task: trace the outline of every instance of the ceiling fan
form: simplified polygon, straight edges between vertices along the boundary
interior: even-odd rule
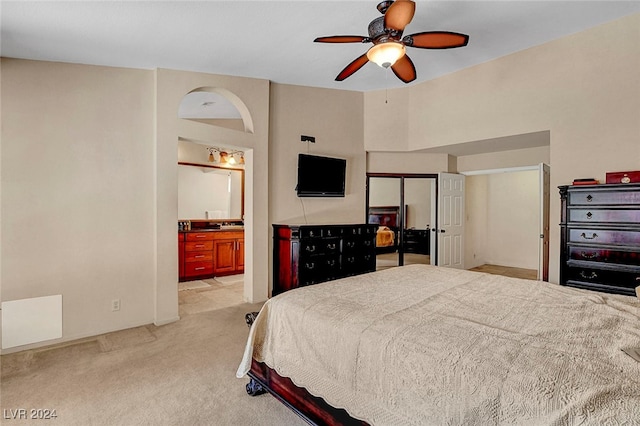
[[[391,68],[395,75],[404,82],[408,83],[416,79],[416,71],[413,63],[406,53],[406,46],[425,49],[446,49],[467,46],[469,35],[445,31],[433,31],[416,33],[402,37],[404,29],[411,21],[415,12],[415,2],[410,0],[397,0],[395,1],[381,1],[376,8],[384,15],[371,21],[368,27],[369,36],[340,35],[315,38],[314,42],[327,43],[353,43],[357,42],[374,44],[366,53],[357,58],[345,67],[338,75],[335,80],[342,81],[352,75],[368,62],[372,61],[385,68]]]

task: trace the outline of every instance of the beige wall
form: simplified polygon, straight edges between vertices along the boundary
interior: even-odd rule
[[[365,190],[366,158],[364,149],[363,126],[363,94],[358,92],[311,88],[291,85],[272,84],[271,90],[270,165],[270,222],[292,224],[363,223],[365,219]],[[344,198],[297,198],[295,190],[297,179],[297,159],[299,153],[310,153],[347,159],[346,193]],[[300,142],[300,135],[315,136],[315,143]]]
[[[153,72],[149,71],[6,59],[1,61],[2,73],[2,200],[2,266],[1,277],[3,301],[59,294],[63,295],[63,341],[149,323],[154,321],[155,231],[153,223],[154,197]],[[111,312],[112,299],[121,299],[121,311]]]
[[[487,178],[487,196],[486,251],[484,256],[487,264],[533,269],[538,269],[538,262],[540,209],[539,172],[535,170],[516,172],[490,174]]]
[[[449,156],[446,154],[434,154],[411,152],[367,152],[367,172],[372,173],[434,173],[452,171],[456,169],[449,170]]]
[[[487,201],[488,197],[488,175],[477,175],[465,177],[465,233],[464,254],[465,268],[468,269],[488,263],[486,258],[487,250],[487,227],[488,205]]]
[[[425,83],[401,89],[408,100],[408,124],[403,120],[367,120],[365,149],[398,150],[395,146],[406,146],[412,150],[541,131],[550,131],[551,188],[568,183],[574,178],[593,177],[603,180],[607,171],[638,169],[640,122],[638,115],[640,108],[640,28],[640,13],[592,29],[486,63]],[[559,270],[559,227],[552,225],[550,236],[550,281],[557,282]],[[380,93],[365,96],[365,111],[380,109]],[[551,195],[551,224],[557,223],[559,216],[559,197]],[[386,143],[386,136],[393,133],[399,136],[394,144]],[[407,133],[389,127],[396,125],[410,129]],[[395,91],[390,91],[389,97],[396,97]]]
[[[512,168],[532,166],[536,166],[541,163],[550,164],[550,146],[544,146],[542,147],[530,148],[490,153],[463,156],[457,157],[457,169],[460,173],[472,171],[492,170],[508,168]]]

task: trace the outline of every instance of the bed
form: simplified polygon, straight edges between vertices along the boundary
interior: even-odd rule
[[[416,264],[374,272],[285,292],[267,301],[252,325],[237,377],[250,376],[253,383],[264,387],[312,423],[397,425],[454,424],[480,425],[499,424],[571,425],[576,424],[640,424],[640,364],[621,350],[640,347],[640,302],[637,298],[569,288],[543,282]]]

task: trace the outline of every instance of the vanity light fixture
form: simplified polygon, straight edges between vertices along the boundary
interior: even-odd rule
[[[217,162],[223,165],[245,164],[244,155],[244,151],[228,151],[223,148],[213,147],[208,147],[206,148],[209,153],[208,157],[208,161],[213,163]],[[235,159],[238,154],[240,158],[239,160]],[[216,162],[216,152],[218,159]]]

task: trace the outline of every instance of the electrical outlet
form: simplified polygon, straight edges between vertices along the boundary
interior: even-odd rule
[[[112,299],[111,309],[113,312],[121,310],[120,309],[120,299],[114,299],[113,301]]]

